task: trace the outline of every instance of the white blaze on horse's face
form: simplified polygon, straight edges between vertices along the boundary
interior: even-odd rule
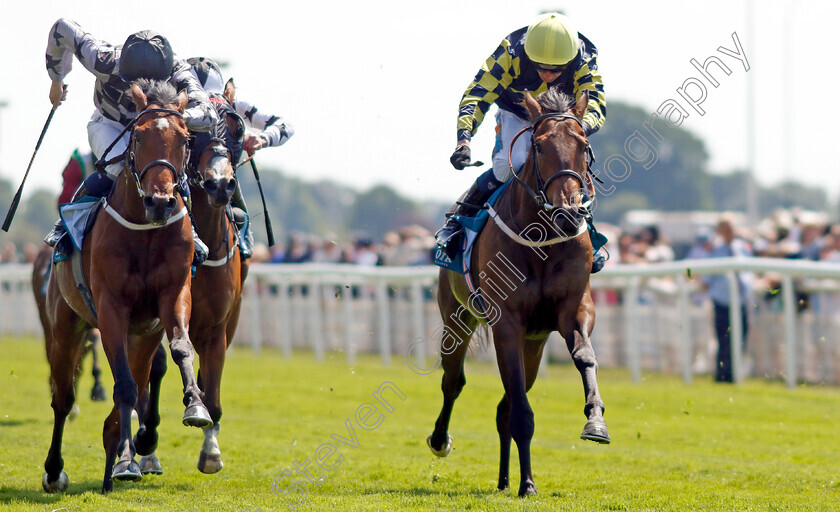
[[[217,179],[221,179],[225,177],[230,166],[230,161],[228,157],[220,155],[216,155],[211,158],[208,166],[213,178]]]
[[[163,130],[168,129],[170,125],[168,120],[164,117],[163,117],[156,119],[156,128],[159,130]]]

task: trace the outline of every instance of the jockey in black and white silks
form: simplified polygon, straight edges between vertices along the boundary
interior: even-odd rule
[[[257,136],[250,132],[245,133],[245,150],[249,155],[253,155],[254,151],[267,147],[275,147],[283,145],[294,135],[294,127],[281,116],[269,114],[260,110],[251,103],[235,96],[232,106],[236,113],[244,120],[247,127],[259,132]],[[187,60],[192,72],[208,94],[223,95],[225,84],[220,68],[216,62],[211,59],[203,57],[194,57]]]
[[[67,96],[62,91],[63,81],[70,71],[74,55],[84,67],[96,77],[94,96],[95,110],[88,125],[89,142],[94,155],[99,159],[117,156],[126,150],[128,143],[127,132],[106,156],[104,151],[137,114],[130,92],[130,82],[139,78],[169,80],[178,90],[186,89],[189,100],[184,116],[188,128],[193,131],[208,131],[216,122],[216,115],[207,95],[191,72],[188,64],[175,56],[166,38],[152,31],[143,31],[130,35],[124,45],[118,46],[97,39],[85,31],[75,22],[61,18],[51,28],[46,53],[46,68],[53,83],[50,93],[50,99],[54,106],[58,104]],[[107,167],[107,174],[113,179],[122,171],[122,163],[115,163]]]
[[[189,100],[184,115],[187,127],[193,131],[209,131],[216,123],[218,118],[206,94],[186,63],[176,57],[167,39],[162,35],[150,30],[140,31],[129,36],[123,45],[117,46],[97,39],[74,22],[63,18],[55,22],[50,31],[46,53],[46,68],[52,82],[49,98],[55,109],[67,96],[64,79],[71,70],[74,56],[96,77],[94,96],[95,109],[87,126],[89,143],[95,159],[108,160],[124,153],[128,148],[130,132],[124,130],[138,114],[130,90],[131,82],[140,79],[167,80],[178,90],[185,89]],[[123,171],[124,161],[120,160],[107,166],[104,173],[96,172],[89,174],[71,200],[76,201],[85,196],[103,197],[110,192],[116,177]],[[51,233],[47,235],[45,242],[55,248],[66,230],[63,222],[59,220]],[[197,242],[197,252],[205,251]],[[108,154],[103,153],[114,143]]]

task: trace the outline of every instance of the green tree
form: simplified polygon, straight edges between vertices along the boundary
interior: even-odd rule
[[[673,128],[661,120],[652,125],[662,140],[658,140],[644,125],[649,121],[650,113],[640,108],[620,102],[610,102],[606,126],[590,139],[598,160],[594,166],[606,182],[605,186],[616,187],[612,195],[600,194],[599,215],[606,213],[611,217],[603,219],[614,223],[619,220],[621,213],[605,205],[618,193],[634,193],[637,201],[640,196],[645,197],[649,208],[664,210],[686,210],[709,209],[714,207],[709,175],[706,171],[708,155],[703,141],[684,128]],[[628,154],[628,144],[638,159],[648,151],[655,162],[647,169]],[[611,167],[613,179],[606,172],[603,165],[614,154],[618,158]],[[628,172],[619,163],[622,157],[631,165]],[[626,173],[618,182],[614,177]]]

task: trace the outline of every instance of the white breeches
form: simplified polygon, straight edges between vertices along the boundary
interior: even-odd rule
[[[522,129],[532,125],[531,121],[523,119],[512,113],[505,110],[499,109],[496,115],[497,122],[496,131],[496,142],[493,153],[493,169],[495,178],[504,183],[512,176],[508,159],[510,144],[515,135]],[[512,166],[518,173],[524,165],[530,146],[532,131],[526,131],[517,139],[511,155]]]
[[[112,120],[105,117],[98,111],[95,110],[87,126],[89,144],[94,155],[95,159],[110,159],[125,152],[129,143],[130,131],[127,131],[113,147],[107,155],[102,155],[108,147],[119,135],[125,127],[118,122]],[[114,179],[120,174],[124,166],[124,161],[120,161],[106,167],[107,174]]]

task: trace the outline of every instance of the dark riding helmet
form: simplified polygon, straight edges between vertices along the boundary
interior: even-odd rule
[[[119,76],[126,82],[131,82],[140,78],[160,80],[166,80],[171,77],[174,64],[174,54],[168,40],[162,35],[152,30],[145,30],[133,34],[128,37],[122,47],[119,63]]]

